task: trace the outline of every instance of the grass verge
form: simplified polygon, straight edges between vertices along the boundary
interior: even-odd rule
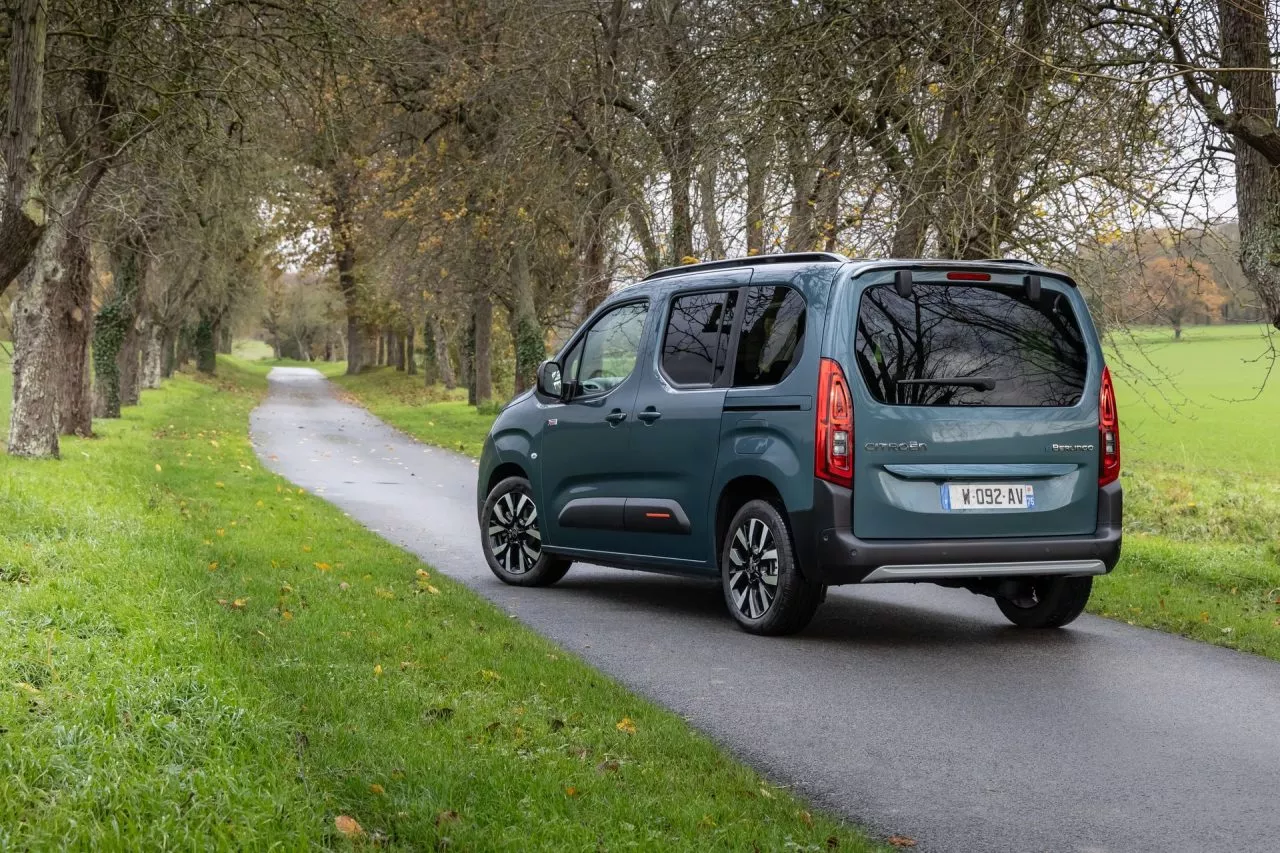
[[[726,849],[873,850],[862,834],[819,814],[734,761],[675,716],[644,701],[523,627],[475,595],[258,466],[246,433],[247,417],[265,385],[261,374],[226,360],[216,383],[178,376],[115,422],[97,421],[98,439],[64,441],[62,462],[0,458],[0,497],[6,510],[0,573],[0,849],[302,849],[384,845],[392,849],[530,850]]]
[[[1133,400],[1124,408],[1143,428],[1125,436],[1126,541],[1121,564],[1113,574],[1095,581],[1091,612],[1280,660],[1280,479],[1275,470],[1250,467],[1267,461],[1255,450],[1229,461],[1246,471],[1189,467],[1159,462],[1162,442],[1172,442],[1171,427],[1156,412],[1140,409],[1141,402]],[[403,431],[421,440],[476,456],[494,416],[467,406],[459,393],[425,387],[393,369],[377,368],[355,377],[339,376],[336,383],[356,402]],[[1240,354],[1244,331],[1205,340],[1223,342],[1230,352],[1210,352],[1206,345],[1199,360],[1179,353],[1188,365],[1234,358]],[[1184,422],[1182,441],[1195,441],[1196,429],[1217,430],[1221,414],[1203,422]],[[1258,405],[1266,408],[1280,397],[1280,389],[1271,389]]]

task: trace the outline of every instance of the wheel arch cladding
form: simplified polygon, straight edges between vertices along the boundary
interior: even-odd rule
[[[492,492],[495,487],[502,481],[510,477],[521,477],[528,480],[528,474],[520,465],[513,462],[505,461],[498,464],[490,475],[485,491],[485,496]]]
[[[713,549],[715,565],[719,565],[720,551],[730,523],[739,509],[751,500],[760,499],[767,501],[775,506],[785,521],[787,517],[787,510],[780,492],[771,480],[756,474],[738,476],[726,483],[720,491],[716,501],[714,517],[714,540]]]

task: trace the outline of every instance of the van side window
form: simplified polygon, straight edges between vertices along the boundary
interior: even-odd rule
[[[801,357],[804,343],[806,305],[800,293],[788,286],[748,287],[744,308],[744,319],[738,347],[733,386],[763,386],[777,384],[789,374]]]
[[[678,385],[705,385],[715,383],[724,371],[737,296],[736,290],[687,294],[675,297],[672,301],[669,319],[665,332],[662,355],[662,367],[669,380]]]
[[[604,314],[593,324],[568,360],[567,375],[575,378],[582,393],[590,394],[608,391],[625,381],[633,371],[643,340],[643,335],[648,303],[629,303],[613,309]]]

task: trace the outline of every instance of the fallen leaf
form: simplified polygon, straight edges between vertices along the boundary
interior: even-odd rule
[[[33,695],[39,695],[41,691],[32,684],[25,682],[15,682],[14,686],[27,693]]]
[[[459,816],[457,812],[453,810],[447,810],[439,813],[434,824],[438,827],[445,824],[459,821]]]
[[[374,672],[375,677],[381,676],[383,674],[383,670],[380,664],[375,665]]]
[[[371,783],[369,787],[370,792],[376,795],[380,795],[385,794],[385,789],[381,784],[375,783]]]
[[[311,552],[312,548],[310,545],[303,545],[302,548],[303,551],[308,553]]]
[[[481,671],[481,673],[483,678],[487,680],[496,681],[501,680],[501,676],[496,671],[485,669]]]
[[[255,505],[256,507],[261,508],[265,506],[264,502],[262,500],[258,500]]]
[[[807,826],[812,827],[813,825],[813,821],[811,813],[807,810],[803,810],[798,813],[801,822]]]
[[[425,580],[430,578],[430,574],[426,571],[420,568],[415,573],[418,578]]]
[[[155,471],[158,473],[162,472],[162,468],[160,464],[156,463],[154,467],[155,467]]]
[[[765,799],[773,799],[774,795],[765,788],[759,788],[759,792]]]
[[[346,582],[342,582],[339,586],[340,591],[346,591],[350,589],[350,585]]]
[[[890,845],[900,848],[906,848],[915,847],[917,843],[915,839],[903,835],[893,834],[887,840]]]
[[[425,587],[425,589],[429,594],[436,595],[440,594],[440,591],[432,585],[428,584]]]
[[[375,589],[375,595],[380,598],[386,600],[391,600],[395,598],[394,593],[390,590],[379,587]]]
[[[336,829],[345,836],[350,837],[357,837],[363,835],[364,830],[358,822],[352,817],[345,815],[335,817],[334,822]]]
[[[839,839],[835,836],[829,836],[825,842],[827,849],[832,850],[839,848]]]
[[[617,772],[620,768],[620,762],[616,759],[609,759],[599,763],[596,767],[598,773]]]
[[[697,827],[704,829],[716,827],[716,822],[709,814],[705,814],[702,819],[698,822]]]
[[[219,443],[215,440],[211,439],[209,442],[212,447],[217,448],[219,447]]]
[[[225,488],[225,484],[221,481],[216,481],[215,483],[215,487],[218,488]]]
[[[217,536],[221,537],[225,537],[225,528],[219,528],[215,531]]]
[[[572,797],[576,796],[578,792],[575,786],[566,786],[564,790],[567,797]]]
[[[284,610],[281,615],[282,621],[292,621],[293,617],[293,613],[288,610]]]
[[[616,729],[630,735],[636,734],[636,727],[632,720],[628,717],[625,717],[616,724]]]
[[[232,602],[231,607],[234,609],[243,609],[247,602],[248,598],[237,598]]]
[[[1202,611],[1200,615],[1200,620],[1206,624],[1209,620],[1209,613],[1206,611]]]
[[[332,566],[326,562],[314,562],[313,565],[315,568],[323,572],[331,571]]]
[[[219,567],[219,563],[217,560],[209,562],[208,567],[208,571],[215,571]]]

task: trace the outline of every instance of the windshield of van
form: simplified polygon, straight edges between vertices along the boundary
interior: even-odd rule
[[[858,368],[872,396],[880,402],[895,405],[930,406],[972,406],[1060,407],[1076,405],[1082,397],[1089,353],[1067,295],[1045,288],[1036,302],[1030,301],[1024,288],[1012,286],[961,286],[916,282],[910,297],[902,298],[892,285],[875,285],[863,292],[858,312],[855,345]]]

